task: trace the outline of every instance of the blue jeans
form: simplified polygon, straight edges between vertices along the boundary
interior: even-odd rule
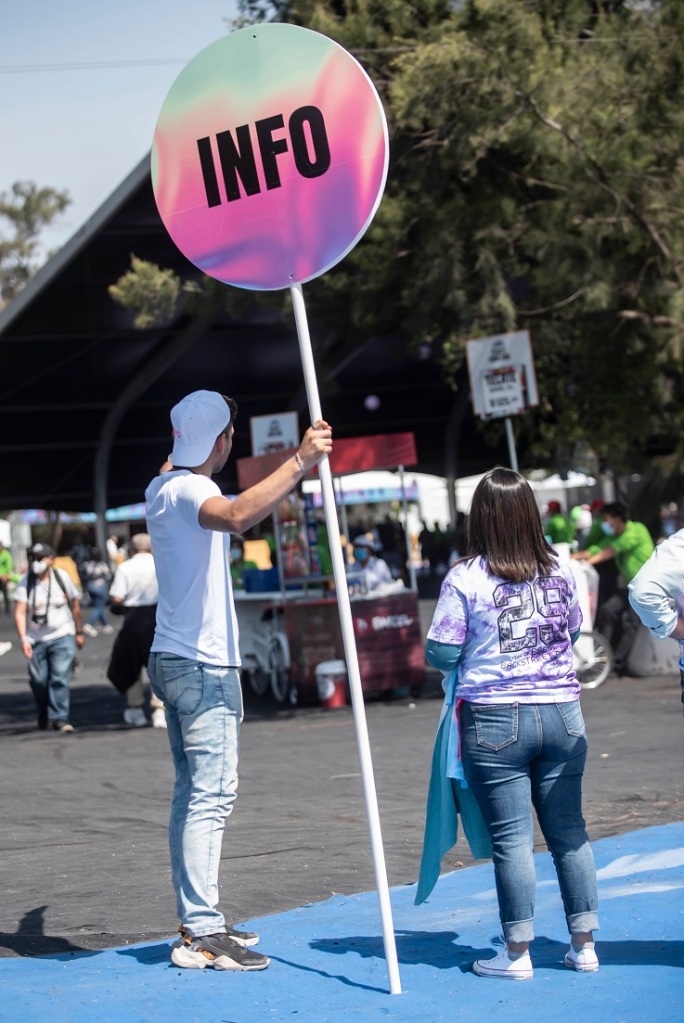
[[[71,672],[76,649],[74,635],[70,635],[46,642],[40,642],[33,645],[31,658],[28,662],[29,681],[34,695],[39,713],[46,711],[49,722],[60,721],[68,721],[70,706],[70,690]]]
[[[91,602],[92,608],[88,620],[88,625],[95,626],[99,621],[105,626],[108,624],[106,614],[106,603],[108,592],[108,585],[103,579],[87,584],[87,589]]]
[[[242,694],[238,670],[232,668],[211,666],[166,653],[152,653],[147,669],[153,691],[165,703],[169,740],[176,773],[170,818],[169,837],[172,877],[180,920],[190,934],[195,937],[225,931],[225,918],[218,910],[218,876],[224,827],[237,796],[239,731],[243,715]]]
[[[535,901],[534,829],[532,811],[533,805],[557,872],[568,928],[571,935],[598,929],[596,871],[581,809],[581,787],[587,752],[586,733],[579,701],[565,703],[486,706],[464,702],[461,706],[461,745],[465,774],[480,807],[491,838],[499,911],[505,938],[512,942],[528,942],[534,938],[533,920]]]

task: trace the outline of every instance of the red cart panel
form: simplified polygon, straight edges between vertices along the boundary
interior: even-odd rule
[[[363,692],[380,693],[404,687],[421,688],[425,677],[425,658],[419,616],[417,595],[411,591],[372,598],[352,599],[351,608]],[[284,604],[285,624],[290,649],[292,678],[302,700],[317,699],[315,668],[322,661],[344,658],[338,606],[334,598],[312,601],[300,601]]]

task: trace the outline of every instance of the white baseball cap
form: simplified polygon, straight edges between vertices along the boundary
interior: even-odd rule
[[[366,534],[361,534],[352,541],[352,547],[363,547],[368,548],[371,552],[376,553],[378,552],[378,546],[374,540]]]
[[[184,397],[171,411],[171,420],[173,428],[173,443],[172,459],[174,466],[194,467],[203,464],[210,454],[217,437],[228,427],[231,417],[230,409],[224,397],[218,392],[199,390]]]

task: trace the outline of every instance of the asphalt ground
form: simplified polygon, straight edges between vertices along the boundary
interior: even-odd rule
[[[169,940],[177,926],[168,864],[167,825],[173,776],[165,731],[127,728],[122,723],[123,700],[103,676],[113,636],[88,639],[72,691],[73,736],[38,731],[25,666],[10,620],[0,615],[0,639],[15,639],[15,647],[0,659],[0,769],[3,780],[0,843],[0,956],[50,956]],[[373,890],[375,886],[352,709],[282,708],[246,693],[241,748],[239,797],[224,838],[221,868],[221,907],[234,924]],[[613,679],[582,697],[590,745],[585,787],[585,814],[591,841],[684,820],[684,723],[676,678]],[[429,683],[422,698],[369,701],[366,709],[390,887],[414,884],[418,873],[430,757],[441,701],[438,685]],[[444,861],[444,870],[459,874],[473,863],[462,837]],[[546,848],[538,835],[537,850]]]

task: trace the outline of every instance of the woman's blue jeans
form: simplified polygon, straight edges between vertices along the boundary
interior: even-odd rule
[[[598,929],[596,870],[581,808],[581,787],[587,752],[586,732],[579,702],[540,704],[481,705],[463,702],[460,711],[462,756],[466,778],[478,802],[491,838],[499,911],[505,939],[511,942],[530,942],[534,937],[533,923],[535,899],[534,829],[532,807],[536,810],[538,821],[556,867],[569,933],[574,934]]]
[[[218,877],[224,826],[237,796],[239,731],[243,715],[242,691],[238,669],[207,665],[166,653],[152,653],[147,667],[152,689],[165,705],[169,740],[176,773],[169,827],[169,837],[172,877],[181,922],[193,938],[225,931],[225,918],[218,910]]]
[[[91,600],[92,606],[88,621],[89,625],[94,626],[99,623],[106,626],[108,624],[106,614],[106,603],[108,592],[108,584],[103,580],[94,582],[88,583],[87,588],[88,593]]]

